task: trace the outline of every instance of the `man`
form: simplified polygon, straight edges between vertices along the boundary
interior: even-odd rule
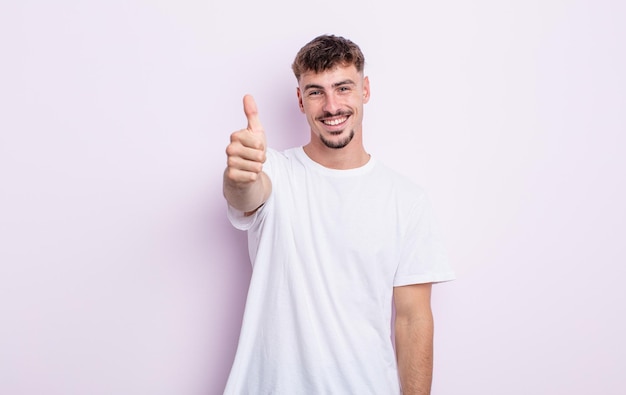
[[[423,190],[370,156],[364,148],[362,126],[364,105],[370,98],[370,81],[364,74],[364,57],[358,46],[343,37],[324,35],[314,39],[298,52],[292,67],[298,83],[297,94],[300,109],[310,125],[310,142],[304,146],[278,152],[268,148],[255,101],[249,94],[244,97],[244,110],[248,123],[247,128],[233,133],[227,149],[227,167],[224,174],[224,194],[228,204],[228,216],[234,226],[247,231],[253,270],[237,352],[224,394],[353,394],[358,395],[429,394],[432,380],[433,322],[430,301],[432,283],[451,280],[454,276],[446,261],[439,237],[433,227],[428,200]],[[395,308],[395,352],[391,334],[392,301]]]

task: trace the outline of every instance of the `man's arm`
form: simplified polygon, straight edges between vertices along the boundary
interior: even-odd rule
[[[258,117],[258,112],[256,104],[252,96],[246,95],[243,101],[245,114],[248,121],[247,128],[235,132],[231,135],[230,144],[226,147],[227,161],[227,167],[224,172],[223,193],[229,205],[238,210],[251,214],[263,204],[269,198],[271,191],[271,182],[269,178],[262,170],[266,157],[266,142],[263,128]]]
[[[433,363],[433,342],[434,326],[430,300],[432,284],[428,283],[394,287],[394,300],[396,312],[395,329],[396,354],[403,395],[429,395],[431,390]]]

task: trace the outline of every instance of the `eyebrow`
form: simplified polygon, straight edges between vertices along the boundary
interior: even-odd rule
[[[342,81],[338,82],[332,84],[331,87],[334,88],[344,85],[355,85],[355,82],[350,79],[347,79]],[[324,89],[324,87],[320,85],[314,84],[309,84],[305,85],[304,90],[306,91],[310,89]]]

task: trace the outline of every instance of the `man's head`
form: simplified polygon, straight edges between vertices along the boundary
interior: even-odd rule
[[[369,101],[369,79],[363,75],[364,57],[358,46],[345,38],[325,34],[314,39],[303,47],[298,53],[292,67],[298,82],[297,94],[300,108],[311,127],[312,146],[340,149],[350,146],[350,151],[362,153],[362,133],[363,105]],[[354,138],[355,144],[350,144]]]
[[[319,73],[330,70],[338,66],[347,66],[354,65],[357,71],[361,73],[363,72],[365,61],[364,56],[359,47],[351,41],[342,37],[331,35],[323,35],[317,37],[300,49],[292,65],[292,69],[297,80],[300,81],[301,75],[306,72],[310,72]]]

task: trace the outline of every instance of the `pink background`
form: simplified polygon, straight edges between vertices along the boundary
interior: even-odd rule
[[[436,360],[433,395],[625,394],[626,334],[626,174],[626,5],[618,1],[468,1],[422,2],[391,1],[251,2],[114,0],[98,2],[26,0],[0,4],[0,394],[120,394],[181,395],[220,394],[234,354],[250,272],[244,235],[228,225],[220,185],[229,133],[246,125],[240,102],[245,93],[255,94],[270,145],[280,149],[307,141],[309,131],[297,108],[290,64],[299,47],[321,32],[344,35],[359,43],[366,55],[373,96],[366,108],[365,140],[368,151],[430,190],[459,279],[435,287]]]

